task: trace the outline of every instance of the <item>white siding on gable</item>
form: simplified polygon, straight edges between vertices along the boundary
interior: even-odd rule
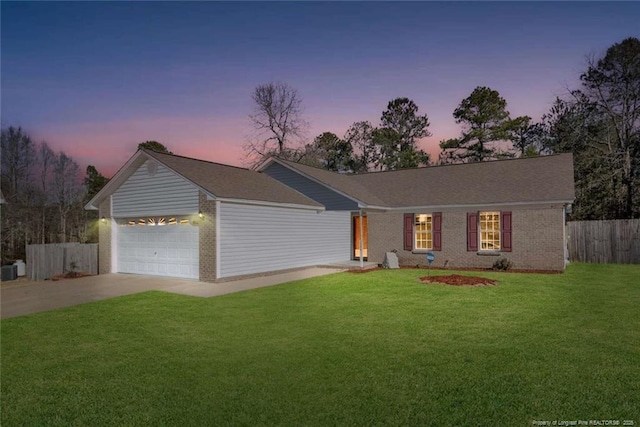
[[[114,192],[112,200],[112,213],[114,217],[125,217],[167,215],[176,215],[197,213],[199,208],[198,189],[191,183],[152,160],[148,160]]]
[[[322,212],[274,207],[221,203],[219,212],[220,218],[220,267],[219,276],[224,277],[273,271],[349,260],[351,252],[351,212]]]

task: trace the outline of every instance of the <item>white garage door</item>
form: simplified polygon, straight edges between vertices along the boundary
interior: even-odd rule
[[[192,225],[186,220],[182,221],[171,218],[154,218],[150,219],[128,220],[120,220],[117,232],[117,272],[199,279],[199,240],[198,227]]]

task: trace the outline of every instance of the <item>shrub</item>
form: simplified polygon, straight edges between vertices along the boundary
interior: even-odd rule
[[[505,271],[509,270],[513,267],[513,263],[506,258],[501,258],[497,260],[493,263],[492,269],[495,270],[500,270]]]

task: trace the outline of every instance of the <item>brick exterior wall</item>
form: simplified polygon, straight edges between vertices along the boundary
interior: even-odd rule
[[[199,209],[204,215],[204,219],[200,220],[199,229],[199,280],[206,282],[214,282],[216,278],[216,202],[212,200],[207,200],[206,194],[200,193],[199,198]]]
[[[98,258],[98,274],[107,274],[112,272],[111,257],[111,226],[112,228],[111,219],[111,198],[107,197],[99,206],[99,212],[98,216],[99,220],[99,235]],[[107,220],[105,225],[102,220],[103,216]]]
[[[562,205],[547,208],[509,209],[512,213],[512,252],[488,255],[467,251],[467,211],[451,211],[442,213],[442,251],[433,251],[437,258],[431,266],[453,268],[490,268],[497,259],[504,257],[512,262],[515,269],[564,271],[564,258],[563,235],[564,221]],[[380,213],[368,212],[368,261],[382,263],[385,252],[396,249],[400,265],[427,265],[425,252],[405,251],[403,241],[403,213]],[[493,208],[477,210],[498,210]]]

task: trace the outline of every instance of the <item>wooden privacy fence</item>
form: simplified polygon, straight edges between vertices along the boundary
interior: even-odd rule
[[[63,243],[65,244],[49,244],[27,245],[26,256],[26,265],[27,275],[30,280],[44,280],[49,279],[53,276],[60,275],[66,272],[72,271],[81,272],[92,274],[97,274],[98,270],[98,244]]]
[[[640,219],[622,220],[582,221],[568,222],[569,257],[571,261],[597,263],[640,264]]]

